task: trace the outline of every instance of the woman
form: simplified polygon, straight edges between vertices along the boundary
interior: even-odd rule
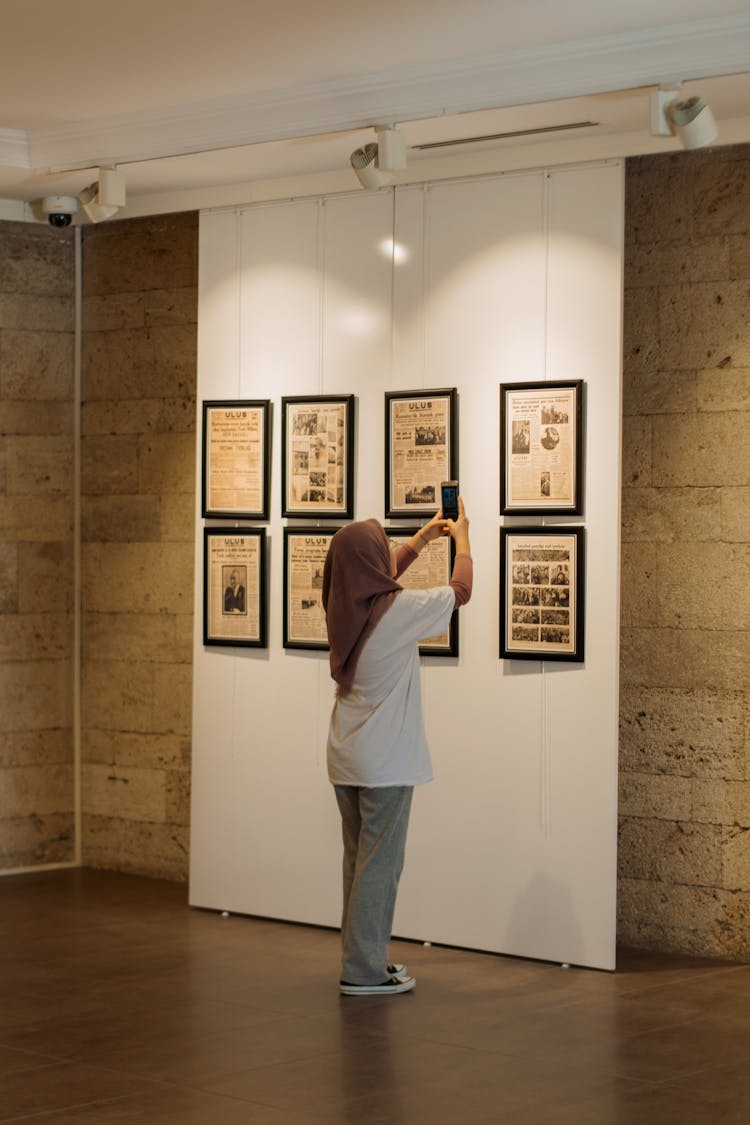
[[[330,646],[331,675],[338,685],[328,737],[328,769],[341,814],[344,847],[341,992],[349,996],[409,992],[417,982],[399,965],[389,965],[387,958],[398,883],[402,868],[413,786],[433,779],[422,716],[418,644],[421,639],[446,631],[455,608],[468,602],[473,581],[467,518],[460,497],[458,520],[445,520],[440,511],[399,550],[391,545],[382,526],[374,519],[347,525],[334,535],[324,566],[323,598]],[[404,590],[396,580],[429,541],[449,534],[455,539],[456,555],[450,585],[424,590]]]

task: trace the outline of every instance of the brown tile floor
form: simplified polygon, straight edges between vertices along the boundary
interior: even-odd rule
[[[385,998],[340,998],[336,989],[338,938],[333,932],[189,910],[184,886],[85,870],[0,878],[0,1122],[190,1125],[496,1125],[696,1125],[750,1124],[750,966],[622,951],[615,975],[407,943],[395,943],[394,952],[420,980],[414,994]]]

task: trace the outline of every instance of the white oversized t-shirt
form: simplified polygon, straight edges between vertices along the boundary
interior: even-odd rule
[[[332,712],[327,750],[329,778],[333,784],[372,787],[415,785],[430,781],[433,776],[422,713],[418,641],[447,630],[455,604],[454,591],[449,585],[425,590],[403,590],[397,595],[365,644],[358,661],[352,689],[345,698],[337,698]]]

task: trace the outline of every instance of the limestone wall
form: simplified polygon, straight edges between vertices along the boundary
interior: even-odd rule
[[[21,223],[0,222],[0,649],[0,869],[74,861],[72,703],[73,511],[74,233]]]
[[[197,308],[197,215],[193,213],[90,225],[83,230],[83,412],[82,416],[83,568],[83,865],[178,879],[187,877],[191,724]]]
[[[740,957],[750,956],[750,758],[748,752],[750,680],[750,416],[750,146],[657,156],[627,162],[623,507],[619,941],[644,947]]]

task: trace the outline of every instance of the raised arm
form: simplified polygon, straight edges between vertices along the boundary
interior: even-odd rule
[[[459,514],[458,519],[445,521],[448,526],[449,533],[454,540],[456,552],[450,583],[455,595],[457,608],[469,601],[472,592],[473,578],[473,563],[471,552],[469,536],[469,522],[462,499],[459,495],[458,502]]]
[[[396,556],[397,571],[396,577],[403,573],[416,558],[426,544],[439,537],[449,534],[449,522],[442,517],[442,512],[440,509],[431,520],[417,531],[398,552]]]

